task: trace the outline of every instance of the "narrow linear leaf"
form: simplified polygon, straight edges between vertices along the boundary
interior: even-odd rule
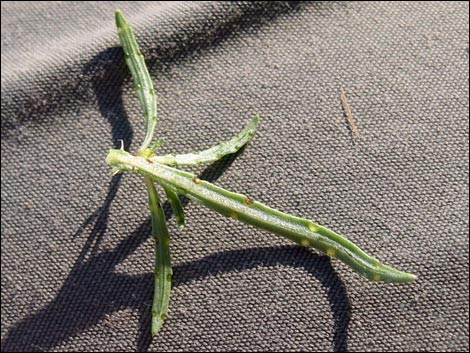
[[[168,165],[183,165],[192,166],[201,164],[214,162],[229,154],[235,153],[242,147],[251,140],[254,135],[260,119],[259,115],[256,115],[244,128],[241,132],[229,141],[220,144],[203,151],[195,153],[172,155],[156,156],[152,158],[155,162]]]
[[[409,273],[399,271],[389,266],[381,264],[378,260],[368,255],[353,243],[340,235],[309,220],[286,214],[254,201],[243,195],[231,192],[199,179],[192,174],[163,165],[151,162],[144,158],[131,155],[125,151],[112,149],[108,155],[107,161],[110,165],[149,177],[161,184],[171,188],[176,192],[185,196],[222,214],[252,225],[286,238],[300,245],[316,248],[322,252],[340,260],[365,277],[373,281],[401,283],[413,281],[416,277]]]
[[[150,152],[153,153],[154,153],[162,146],[165,141],[166,140],[162,137],[161,137],[157,139],[150,148]]]
[[[159,332],[167,315],[171,289],[171,280],[172,272],[169,245],[169,236],[165,218],[157,191],[151,178],[145,178],[149,196],[149,206],[152,218],[152,233],[155,244],[155,254],[154,295],[152,309],[152,336]],[[141,53],[132,30],[121,11],[116,10],[115,15],[117,29],[121,44],[123,48],[125,56],[125,60],[133,78],[136,92],[141,104],[144,113],[146,129],[146,136],[139,150],[140,153],[148,153],[147,149],[153,138],[154,132],[157,122],[157,97],[142,54]],[[154,145],[156,150],[159,145]]]
[[[163,185],[163,187],[167,196],[168,200],[170,203],[175,215],[175,219],[179,229],[183,231],[184,225],[184,219],[185,221],[184,211],[180,200],[177,193],[173,191],[170,187]]]
[[[152,218],[152,235],[154,240],[155,256],[154,281],[154,296],[152,308],[152,324],[151,329],[152,335],[157,334],[161,328],[167,315],[170,297],[172,272],[170,251],[169,247],[170,239],[163,210],[161,206],[159,196],[152,179],[148,177],[144,177],[147,186],[149,199],[149,206]]]
[[[116,10],[115,15],[117,29],[121,44],[123,48],[125,56],[125,60],[133,77],[136,93],[140,101],[144,112],[146,128],[146,135],[141,147],[140,151],[147,149],[153,138],[154,132],[157,122],[157,97],[154,89],[153,84],[146,66],[144,58],[141,53],[132,30],[124,16],[120,10]]]

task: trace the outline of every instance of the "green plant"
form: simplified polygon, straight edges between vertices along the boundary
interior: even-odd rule
[[[190,173],[171,167],[184,165],[189,166],[216,161],[224,156],[235,152],[252,139],[259,122],[259,117],[255,116],[251,121],[239,134],[229,141],[198,153],[159,156],[155,154],[162,141],[158,140],[150,147],[157,121],[157,98],[142,55],[135,40],[132,30],[121,12],[116,10],[116,21],[118,32],[125,54],[125,59],[133,77],[137,93],[143,108],[146,125],[146,136],[143,143],[135,155],[130,154],[122,149],[111,149],[107,157],[107,163],[113,167],[114,174],[125,171],[141,174],[144,178],[148,191],[150,208],[152,219],[152,233],[155,244],[155,285],[152,312],[152,335],[158,333],[162,326],[168,311],[172,274],[169,245],[170,239],[155,182],[162,186],[174,210],[177,223],[181,229],[184,223],[184,214],[178,195],[182,195],[224,215],[252,225],[288,239],[303,246],[312,247],[332,257],[339,259],[361,275],[371,280],[395,283],[406,283],[414,280],[415,276],[409,273],[399,271],[389,266],[382,264],[376,259],[368,255],[350,241],[338,234],[312,221],[286,214],[268,207],[243,195],[228,191],[200,179]]]

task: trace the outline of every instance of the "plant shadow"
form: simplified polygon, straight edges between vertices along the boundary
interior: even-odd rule
[[[148,233],[149,221],[139,227],[113,251],[104,252],[87,261],[76,264],[54,300],[34,315],[21,321],[12,328],[2,343],[2,351],[48,351],[60,344],[99,323],[107,320],[108,316],[120,310],[128,308],[139,310],[140,315],[140,336],[137,341],[137,351],[147,351],[151,342],[150,329],[150,306],[149,302],[152,292],[153,274],[133,276],[114,272],[115,265],[140,243],[142,238]],[[333,269],[328,257],[313,254],[309,249],[293,246],[242,249],[218,253],[174,267],[173,287],[199,280],[205,277],[214,276],[218,274],[276,265],[289,266],[303,269],[320,282],[326,290],[334,321],[333,330],[333,351],[347,351],[347,330],[351,315],[351,309],[345,287]],[[123,292],[121,288],[129,289]]]
[[[137,341],[137,350],[146,351],[150,344],[150,307],[148,303],[152,294],[153,275],[128,275],[119,273],[114,270],[149,237],[151,229],[150,219],[138,227],[112,250],[100,250],[100,246],[106,234],[111,205],[118,191],[122,175],[116,175],[111,179],[102,206],[87,217],[74,236],[87,235],[87,240],[72,269],[53,300],[37,312],[12,326],[2,341],[2,351],[48,351],[86,330],[106,320],[108,316],[120,310],[130,308],[140,311],[140,336]],[[331,266],[329,258],[316,255],[306,249],[292,246],[245,249],[218,253],[174,268],[173,287],[209,276],[234,271],[239,271],[264,266],[281,265],[302,268],[318,280],[327,291],[329,303],[334,318],[333,346],[335,351],[345,351],[347,347],[347,331],[351,315],[351,309],[345,287]],[[123,105],[122,96],[122,87],[129,74],[124,62],[121,48],[111,48],[98,55],[85,66],[83,74],[91,80],[101,115],[110,124],[114,146],[118,148],[119,140],[123,140],[126,150],[132,145],[133,131]],[[226,170],[242,151],[228,156],[206,168],[200,175],[201,179],[213,182]],[[171,61],[184,54],[166,53],[160,60]],[[169,204],[165,203],[164,208],[167,219],[173,215]],[[221,41],[231,29],[230,25],[217,41]],[[183,207],[188,203],[187,199],[183,198]],[[199,48],[197,44],[192,51]],[[206,45],[216,45],[212,42]]]
[[[151,343],[150,330],[150,307],[149,300],[152,295],[152,275],[131,276],[115,272],[115,268],[140,246],[149,237],[151,230],[150,219],[139,226],[113,250],[97,251],[106,233],[111,204],[117,192],[121,179],[121,175],[116,175],[111,179],[103,205],[89,216],[74,236],[87,232],[87,240],[74,266],[53,300],[38,312],[14,325],[7,334],[2,343],[2,351],[48,351],[80,333],[101,322],[114,312],[127,308],[137,309],[140,313],[140,336],[137,341],[137,351],[146,351]],[[345,351],[347,347],[347,332],[351,310],[344,285],[333,270],[327,257],[315,255],[306,249],[298,247],[280,247],[276,248],[256,248],[218,253],[174,268],[174,288],[179,285],[223,272],[240,271],[252,268],[277,264],[305,269],[327,289],[330,307],[333,313],[334,323],[334,351]],[[95,88],[97,93],[101,113],[110,123],[116,145],[119,138],[123,138],[125,146],[131,145],[133,134],[120,99],[110,100],[103,92],[111,93],[114,97],[121,97],[121,83],[125,76],[120,74],[124,69],[121,64],[108,64],[109,58],[122,56],[122,51],[118,48],[111,48],[96,60],[106,67],[103,75],[99,74]],[[221,176],[243,150],[228,156],[209,166],[200,174],[200,178],[212,182]],[[169,204],[165,203],[164,208],[167,219],[173,216],[172,210]],[[111,84],[106,79],[107,75],[120,79]],[[187,205],[188,199],[182,198],[183,206]],[[105,82],[103,87],[97,82]]]
[[[306,248],[297,246],[275,246],[273,247],[260,247],[237,250],[226,251],[207,256],[198,260],[179,265],[174,268],[173,285],[174,287],[200,280],[206,277],[216,276],[223,273],[240,272],[256,268],[271,267],[280,265],[304,270],[315,279],[319,281],[327,293],[329,305],[333,315],[333,351],[347,351],[347,330],[351,316],[351,307],[347,295],[346,289],[340,278],[335,272],[328,256],[318,255]],[[150,306],[141,314],[141,336],[138,341],[138,351],[146,351],[151,343],[150,326]],[[153,277],[149,274],[144,280],[150,288]]]

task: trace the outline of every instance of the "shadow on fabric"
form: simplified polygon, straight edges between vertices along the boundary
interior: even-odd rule
[[[7,335],[2,346],[2,351],[48,351],[70,338],[101,322],[106,322],[107,316],[119,310],[127,308],[137,309],[140,313],[140,336],[137,341],[137,351],[146,351],[151,343],[150,326],[150,307],[147,303],[151,296],[153,285],[153,275],[130,276],[113,272],[115,266],[139,245],[148,235],[149,221],[138,228],[112,252],[103,252],[84,262],[77,263],[54,300],[36,314],[20,322]],[[328,257],[314,254],[308,249],[294,246],[255,248],[223,252],[181,265],[174,268],[173,287],[207,277],[234,271],[238,272],[254,268],[280,265],[303,269],[319,281],[326,290],[334,321],[333,342],[334,351],[347,351],[347,331],[351,314],[351,309],[345,287],[333,269]],[[124,296],[116,297],[115,293],[121,288],[130,288]]]
[[[60,65],[53,71],[48,73],[44,85],[41,79],[42,72],[30,77],[31,81],[24,80],[20,90],[9,92],[1,92],[11,96],[1,104],[8,102],[24,102],[16,107],[6,109],[12,109],[12,113],[1,117],[1,139],[7,139],[15,136],[24,127],[31,123],[40,124],[51,124],[57,117],[62,116],[82,103],[87,103],[93,98],[86,92],[90,91],[90,80],[95,87],[96,81],[103,72],[96,70],[95,64],[103,64],[111,66],[118,66],[115,56],[117,48],[95,56],[86,66],[87,67],[81,75],[74,75],[66,65]],[[221,2],[217,5],[232,9],[227,16],[216,16],[215,20],[209,20],[203,17],[196,19],[196,25],[189,31],[183,23],[177,32],[162,33],[161,40],[148,50],[153,56],[145,58],[147,65],[151,68],[158,62],[158,70],[178,64],[193,53],[214,47],[235,34],[247,28],[256,31],[265,24],[282,14],[298,10],[302,4],[309,3],[304,1],[274,1],[270,2],[255,1],[251,2],[235,2],[231,4]],[[119,60],[123,76],[129,77],[128,71],[123,60]],[[24,86],[35,88],[32,95],[25,98]],[[108,85],[111,90],[117,89],[110,83],[115,81],[116,77],[108,77],[112,79]],[[323,2],[312,2],[316,6]],[[113,99],[109,93],[107,97]],[[123,135],[118,139],[125,139]],[[209,3],[204,6],[211,7]],[[57,83],[52,85],[48,82]]]
[[[107,317],[117,311],[127,308],[139,310],[141,328],[136,349],[141,352],[147,350],[151,342],[150,331],[150,305],[153,288],[153,275],[126,275],[115,272],[116,266],[121,263],[149,237],[151,229],[150,219],[143,223],[112,250],[98,251],[107,229],[110,207],[120,185],[121,174],[111,178],[103,205],[87,217],[74,236],[78,236],[87,233],[87,241],[76,262],[53,301],[33,315],[19,322],[10,329],[2,343],[2,351],[48,351],[95,325],[99,323],[107,324]],[[266,266],[280,265],[301,268],[318,280],[327,291],[329,303],[334,318],[333,347],[335,351],[347,351],[347,331],[351,314],[351,309],[345,287],[333,269],[328,257],[316,255],[304,248],[289,246],[245,249],[218,253],[174,268],[173,286],[232,271],[239,271]],[[111,126],[114,144],[116,148],[122,138],[126,149],[132,144],[133,132],[122,103],[122,87],[129,74],[122,57],[122,48],[110,48],[94,58],[84,69],[84,75],[90,77],[101,114]],[[214,182],[230,165],[242,150],[236,154],[228,156],[206,168],[200,176],[201,179]],[[172,216],[171,206],[166,202],[164,207],[167,218]],[[173,53],[166,58],[172,61],[175,57]],[[182,197],[184,207],[189,200]],[[234,261],[242,257],[245,261]]]
[[[127,308],[137,309],[140,313],[141,333],[136,347],[138,351],[146,351],[151,343],[150,330],[150,307],[148,303],[152,296],[153,284],[153,274],[134,276],[115,273],[116,266],[121,263],[147,239],[151,230],[150,219],[136,229],[112,251],[98,251],[100,243],[106,233],[110,207],[119,187],[121,175],[112,177],[103,205],[89,216],[75,236],[80,235],[90,228],[86,243],[73,268],[53,301],[32,316],[21,321],[10,330],[2,343],[2,351],[48,351],[95,325],[102,322],[106,324],[107,316],[117,311]],[[270,248],[256,248],[218,253],[174,268],[174,286],[226,272],[245,270],[258,267],[280,265],[302,268],[322,283],[328,294],[329,304],[333,313],[334,325],[334,340],[333,344],[335,351],[345,351],[347,347],[347,330],[351,314],[351,310],[345,287],[332,268],[328,257],[316,255],[304,248],[296,247],[272,247]],[[121,97],[121,89],[125,66],[107,63],[108,58],[123,54],[119,49],[113,48],[101,55],[97,62],[105,66],[104,75],[98,75],[94,87],[98,97],[100,110],[111,126],[114,142],[122,137],[127,148],[132,142],[132,132],[120,98],[113,100],[109,97]],[[215,181],[230,165],[242,150],[236,154],[228,156],[206,168],[200,176],[204,180]],[[170,204],[165,203],[164,207],[167,218],[173,217]],[[183,198],[183,207],[189,201]],[[234,260],[244,258],[244,262]],[[124,293],[121,288],[129,288]]]

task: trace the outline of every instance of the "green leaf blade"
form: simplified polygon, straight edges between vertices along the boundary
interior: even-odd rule
[[[125,54],[125,60],[133,78],[135,89],[144,113],[146,129],[146,135],[141,147],[140,151],[146,150],[152,141],[157,122],[157,97],[143,56],[140,51],[131,27],[120,10],[116,10],[115,13],[116,24],[119,38]]]
[[[330,256],[337,258],[357,272],[370,280],[394,283],[404,283],[413,281],[416,277],[409,273],[403,272],[382,264],[377,260],[367,254],[350,241],[338,234],[309,220],[286,214],[254,201],[243,195],[231,192],[199,179],[192,174],[163,165],[152,163],[141,157],[135,157],[123,151],[117,150],[111,150],[108,156],[108,163],[113,166],[147,176],[185,196],[209,208],[226,216],[231,217],[286,238],[303,246],[313,247]]]
[[[169,202],[173,210],[175,217],[176,222],[179,229],[183,231],[185,219],[184,211],[181,202],[177,193],[173,191],[173,189],[169,187],[164,185],[163,187],[167,196]]]
[[[154,240],[155,256],[154,279],[154,295],[152,307],[152,324],[151,328],[152,336],[156,335],[162,328],[164,321],[168,314],[168,310],[171,291],[171,283],[172,271],[170,249],[169,250],[170,239],[163,210],[161,206],[159,195],[151,178],[145,176],[145,182],[147,186],[149,201],[149,208],[151,212],[152,220],[152,236]]]
[[[172,155],[156,156],[152,158],[157,163],[175,166],[175,165],[195,166],[204,163],[212,163],[222,158],[227,155],[235,153],[252,139],[256,131],[260,118],[257,114],[238,134],[228,141],[212,147],[206,150],[195,153]]]

